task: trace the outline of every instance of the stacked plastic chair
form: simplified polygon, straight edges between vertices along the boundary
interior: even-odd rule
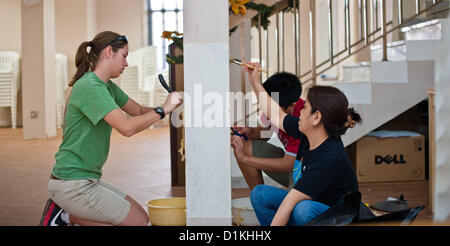
[[[160,84],[158,80],[158,74],[162,74],[168,82],[168,70],[161,71],[157,71],[157,55],[155,46],[147,46],[129,53],[127,60],[129,65],[124,71],[120,78],[116,82],[128,96],[143,106],[152,107],[160,106],[164,103],[168,93]],[[169,121],[168,116],[161,123],[166,126]]]
[[[154,80],[153,83],[149,80],[149,77],[153,77],[157,71],[157,54],[155,46],[148,46],[143,48],[136,51],[137,53],[141,54],[140,61],[140,73],[139,86],[141,90],[139,95],[139,99],[142,105],[146,106],[155,107],[154,100]]]
[[[140,87],[144,89],[145,89],[146,85],[144,83],[146,77],[154,75],[157,73],[157,54],[156,47],[154,46],[148,46],[136,51],[142,54],[141,61],[142,67],[141,74]]]
[[[139,97],[139,83],[138,85],[139,77],[139,71],[138,66],[132,65],[126,68],[120,78],[120,86],[123,91],[132,99],[138,101],[136,102],[141,103],[138,99]]]
[[[20,54],[16,52],[10,51],[1,51],[0,54],[0,107],[11,107],[11,114],[12,128],[16,128],[17,124],[17,98],[18,92],[20,88],[19,78],[20,74]]]
[[[63,123],[63,119],[65,108],[66,100],[65,96],[65,92],[68,87],[68,57],[64,54],[55,54],[55,72],[56,80],[55,78],[56,84],[56,108],[57,128],[60,129]]]
[[[127,58],[129,66],[124,72],[119,80],[119,83],[122,89],[133,99],[140,104],[144,106],[153,106],[152,102],[154,97],[152,89],[148,85],[149,77],[155,74],[157,65],[156,60],[156,46],[147,46],[129,53],[128,58]]]

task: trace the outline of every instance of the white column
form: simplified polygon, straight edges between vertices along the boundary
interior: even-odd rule
[[[52,137],[56,135],[56,115],[55,111],[56,99],[56,90],[54,68],[55,38],[55,0],[43,0],[39,1],[22,1],[22,66],[23,110],[24,139]]]
[[[190,0],[184,2],[184,54],[185,108],[185,118],[186,128],[185,132],[186,170],[187,225],[195,226],[208,225],[231,225],[231,181],[230,158],[230,129],[227,121],[229,114],[225,93],[229,91],[229,31],[228,2],[221,0]],[[190,106],[187,102],[188,96],[191,100]],[[211,114],[212,110],[216,114]]]
[[[447,19],[441,19],[442,29],[442,37],[441,42],[442,46],[439,58],[436,62],[436,76],[435,118],[436,126],[435,134],[436,154],[435,158],[436,162],[435,173],[435,200],[434,198],[435,209],[434,220],[439,221],[450,220],[450,151],[450,128],[449,124],[450,120],[450,101],[449,97],[450,93],[450,73],[449,69],[450,63],[450,21]]]

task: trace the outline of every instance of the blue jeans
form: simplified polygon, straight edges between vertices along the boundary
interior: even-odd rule
[[[250,196],[251,202],[261,226],[269,226],[273,219],[279,207],[289,191],[266,185],[257,185],[251,192]],[[310,200],[303,200],[295,206],[291,214],[288,224],[290,226],[301,226],[329,209],[328,206],[318,202]]]

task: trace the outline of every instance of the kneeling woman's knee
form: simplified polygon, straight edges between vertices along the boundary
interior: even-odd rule
[[[118,225],[122,226],[147,226],[148,224],[147,218],[141,213],[137,210],[132,207],[131,207],[129,212],[125,219],[123,220],[121,224]]]

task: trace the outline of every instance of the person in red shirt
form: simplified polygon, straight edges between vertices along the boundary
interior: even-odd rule
[[[247,127],[233,127],[240,135],[244,135],[249,139],[244,144],[243,152],[233,151],[238,164],[249,187],[251,189],[260,184],[264,184],[262,173],[263,172],[278,183],[287,188],[292,188],[293,184],[292,172],[298,148],[300,144],[300,140],[292,137],[284,132],[273,127],[278,137],[284,148],[280,148],[267,142],[268,138],[263,138],[261,132],[266,130],[270,130],[270,121],[263,113],[260,118],[261,126],[255,128]],[[300,97],[302,93],[302,87],[299,79],[296,75],[286,72],[282,72],[269,77],[263,85],[266,91],[280,104],[281,108],[285,113],[296,117],[300,117],[300,111],[303,107],[305,102]]]
[[[294,172],[294,187],[288,191],[267,185],[258,185],[251,191],[250,200],[261,226],[299,226],[304,225],[341,201],[345,196],[359,191],[356,173],[344,147],[341,137],[351,128],[362,121],[361,116],[353,108],[349,108],[348,98],[339,89],[329,86],[314,86],[309,88],[304,106],[299,117],[292,116],[282,111],[273,97],[266,93],[260,82],[260,65],[256,63],[249,63],[256,69],[245,69],[248,73],[250,82],[258,98],[258,104],[270,119],[271,123],[295,138],[301,141],[297,154]],[[235,152],[242,153],[244,145],[241,138],[233,135],[231,142]]]

